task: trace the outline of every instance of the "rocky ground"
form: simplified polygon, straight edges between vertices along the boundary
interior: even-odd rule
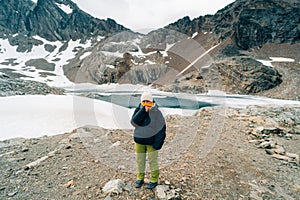
[[[31,139],[18,139],[0,142],[0,199],[145,199],[258,199],[299,199],[300,193],[300,168],[299,164],[300,144],[300,107],[289,106],[281,107],[262,107],[252,106],[245,109],[219,108],[202,108],[196,116],[184,117],[175,115],[166,117],[167,123],[167,137],[165,145],[160,152],[161,174],[158,187],[154,190],[148,190],[144,187],[138,189],[134,188],[135,174],[134,152],[132,137],[132,130],[107,130],[96,127],[83,127],[61,135]],[[107,183],[112,180],[120,184],[115,188],[107,190]]]
[[[7,75],[1,75],[0,73],[0,97],[10,96],[19,95],[41,95],[54,94],[61,95],[65,93],[64,89],[51,87],[44,83],[36,82],[37,81],[24,80],[13,77],[5,76]]]

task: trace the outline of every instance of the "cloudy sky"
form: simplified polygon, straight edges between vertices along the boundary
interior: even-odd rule
[[[71,0],[74,2],[84,11],[95,17],[102,19],[112,18],[118,23],[132,30],[140,32],[147,32],[147,31],[163,27],[185,16],[189,16],[191,19],[208,14],[214,14],[220,9],[235,1],[233,0]]]

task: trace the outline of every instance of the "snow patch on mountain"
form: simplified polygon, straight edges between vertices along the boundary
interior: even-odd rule
[[[277,57],[270,57],[269,56],[270,60],[264,60],[258,59],[256,60],[262,63],[262,64],[266,66],[273,67],[272,62],[295,62],[295,60],[291,58]]]
[[[71,14],[73,11],[73,9],[69,6],[71,5],[67,5],[56,3],[55,3],[57,6],[67,14]]]
[[[74,58],[78,52],[82,49],[87,49],[93,45],[90,40],[82,44],[79,40],[75,41],[70,40],[66,44],[60,41],[52,42],[38,36],[33,36],[33,38],[42,42],[41,45],[34,46],[30,52],[17,52],[17,46],[10,46],[8,39],[0,39],[0,69],[10,69],[17,73],[26,76],[20,78],[26,80],[31,80],[45,83],[50,86],[59,87],[63,87],[74,84],[68,80],[64,74],[62,67],[66,64],[68,64],[70,59]],[[28,66],[26,63],[29,61],[36,59],[43,59],[49,63],[56,65],[53,71],[42,69],[38,69],[34,66]],[[46,50],[46,45],[54,47],[54,51],[50,52]],[[79,58],[83,59],[91,53],[87,52]]]

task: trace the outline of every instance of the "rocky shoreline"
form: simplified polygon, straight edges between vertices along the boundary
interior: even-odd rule
[[[300,194],[300,169],[299,162],[300,144],[300,106],[250,106],[244,109],[210,107],[200,109],[197,115],[188,117],[173,115],[166,118],[168,131],[166,143],[160,153],[161,163],[161,174],[158,188],[152,191],[143,187],[139,189],[134,188],[135,173],[126,166],[134,165],[134,152],[132,138],[132,130],[108,130],[97,127],[81,127],[69,133],[47,137],[28,139],[17,139],[4,141],[0,143],[0,199],[145,199],[259,199],[297,199]],[[117,183],[115,188],[106,189],[111,182]],[[183,139],[187,148],[181,149]]]
[[[65,94],[65,90],[64,89],[51,87],[44,83],[33,81],[18,79],[8,77],[0,74],[0,97],[10,96],[19,95],[43,95],[52,94],[61,95]]]

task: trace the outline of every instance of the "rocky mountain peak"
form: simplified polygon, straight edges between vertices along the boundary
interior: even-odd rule
[[[238,0],[220,10],[214,15],[201,16],[190,21],[187,16],[165,27],[166,28],[182,32],[186,34],[191,35],[196,32],[204,32],[208,31],[217,34],[220,40],[224,40],[228,38],[232,39],[240,49],[246,50],[251,48],[258,47],[266,43],[288,43],[293,44],[300,41],[299,21],[300,15],[300,5],[299,1],[275,0],[264,1],[262,0]]]
[[[13,38],[17,40],[18,46],[28,46],[28,48],[23,48],[23,51],[29,49],[32,43],[30,37],[37,35],[50,41],[64,41],[81,39],[82,41],[86,41],[87,39],[99,36],[105,36],[128,29],[118,24],[113,19],[103,20],[95,18],[79,9],[77,5],[70,0],[39,0],[35,3],[29,0],[24,1],[16,0],[2,0],[0,8],[0,37],[10,39],[13,34],[18,34],[18,37],[23,37],[23,39],[19,38]],[[24,36],[28,38],[24,42]]]

